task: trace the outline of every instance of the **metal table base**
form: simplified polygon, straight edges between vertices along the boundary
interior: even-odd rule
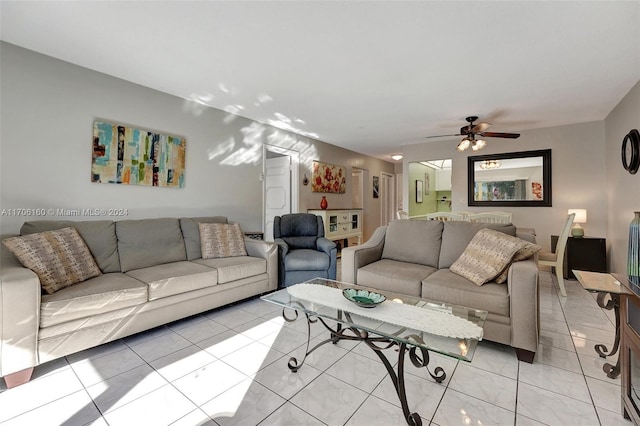
[[[365,342],[377,355],[383,363],[393,383],[401,404],[404,416],[408,424],[414,426],[422,425],[422,419],[418,414],[409,410],[405,386],[404,375],[405,355],[407,351],[413,365],[418,368],[426,368],[429,374],[436,382],[441,383],[446,377],[446,373],[441,367],[437,367],[431,372],[428,367],[430,359],[428,350],[421,347],[379,336],[371,336],[368,331],[359,329],[351,326],[343,328],[341,323],[337,323],[335,330],[319,317],[313,317],[305,312],[307,323],[307,341],[304,357],[299,361],[295,357],[291,357],[288,362],[289,369],[295,373],[303,366],[307,356],[320,347],[328,343],[336,344],[339,340],[349,340]],[[311,324],[320,322],[330,333],[330,337],[320,342],[310,349],[309,347],[311,336]],[[397,346],[398,357],[397,372],[383,351]],[[286,322],[295,322],[299,316],[298,311],[293,308],[284,308],[282,315]],[[416,335],[403,336],[404,339],[414,339],[417,343],[421,343],[421,337]],[[291,309],[296,314],[292,317],[288,317],[285,309]],[[351,322],[349,314],[345,312],[346,318]]]

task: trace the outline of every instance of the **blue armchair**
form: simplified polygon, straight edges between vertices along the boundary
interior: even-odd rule
[[[274,241],[278,246],[278,254],[279,262],[278,269],[279,287],[285,287],[318,277],[336,279],[336,266],[337,248],[335,243],[325,238],[322,218],[313,214],[297,213],[274,217]]]

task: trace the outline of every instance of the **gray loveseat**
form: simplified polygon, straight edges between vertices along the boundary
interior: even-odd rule
[[[478,231],[485,227],[492,228],[510,235],[517,235],[514,225],[489,224],[454,221],[430,221],[396,220],[387,227],[381,227],[376,230],[370,240],[361,245],[342,249],[342,280],[365,286],[488,311],[484,329],[484,339],[515,347],[519,361],[532,362],[538,345],[539,333],[539,297],[537,264],[533,258],[513,263],[509,269],[507,282],[502,284],[491,282],[478,286],[465,278],[452,272],[448,268],[455,262]],[[517,236],[530,242],[536,242],[532,233]]]
[[[172,218],[113,221],[37,221],[23,223],[21,234],[29,234],[72,226],[77,229],[89,248],[102,274],[51,294],[42,294],[38,275],[23,266],[3,244],[0,268],[0,377],[4,377],[9,387],[29,380],[33,367],[48,361],[170,322],[272,290],[277,289],[277,245],[245,238],[245,244],[248,256],[202,259],[198,223],[227,223],[226,216],[197,218]]]

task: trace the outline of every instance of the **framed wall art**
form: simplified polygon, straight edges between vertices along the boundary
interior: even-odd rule
[[[185,156],[186,142],[184,138],[125,126],[117,124],[95,121],[93,129],[93,136],[91,182],[166,187],[183,188],[185,175]]]
[[[422,203],[423,201],[423,181],[421,180],[416,180],[416,203]]]
[[[312,192],[329,193],[337,193],[342,194],[346,192],[346,172],[344,167],[317,161],[313,161],[312,186]]]

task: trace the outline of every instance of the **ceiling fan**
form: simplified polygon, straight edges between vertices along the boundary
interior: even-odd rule
[[[447,135],[429,136],[425,138],[431,138],[453,136],[465,136],[460,142],[457,147],[457,151],[463,151],[470,147],[475,151],[482,149],[486,146],[486,142],[482,139],[475,137],[491,137],[515,139],[519,137],[519,133],[485,132],[492,124],[484,122],[474,123],[479,118],[476,116],[470,116],[465,119],[469,124],[460,128],[460,133]]]

